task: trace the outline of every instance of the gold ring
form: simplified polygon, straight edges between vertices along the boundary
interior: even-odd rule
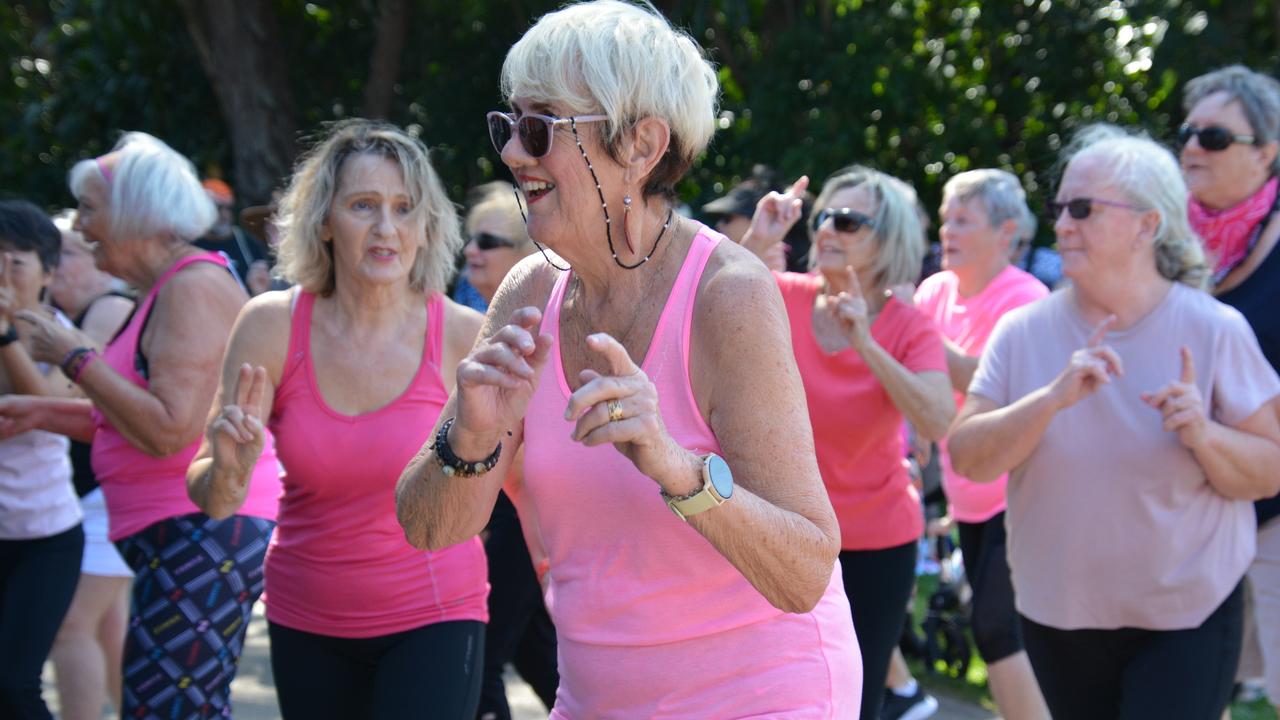
[[[618,422],[624,419],[621,401],[617,399],[616,399],[607,402],[609,422]]]

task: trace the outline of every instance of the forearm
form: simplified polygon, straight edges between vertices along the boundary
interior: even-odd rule
[[[946,354],[949,378],[953,389],[961,393],[966,393],[978,366],[979,358],[966,355],[957,345],[948,339],[943,338]]]
[[[14,394],[40,396],[47,396],[55,394],[49,378],[41,374],[22,342],[16,341],[0,348],[0,362]]]
[[[88,400],[61,398],[41,398],[35,427],[48,432],[63,435],[80,442],[88,443],[92,442],[96,429],[92,416],[92,405]]]
[[[449,477],[444,474],[432,448],[436,431],[433,429],[430,439],[404,470],[396,486],[396,517],[405,532],[406,539],[413,547],[435,551],[467,540],[482,531],[491,514],[497,495],[518,448],[518,442],[505,443],[498,464],[488,472],[478,477]],[[459,438],[459,433],[453,428],[450,435],[450,445],[457,456],[466,459],[487,457],[499,441],[499,436],[480,438]]]
[[[860,353],[895,405],[922,437],[931,441],[936,441],[944,437],[955,415],[956,410],[953,396],[949,389],[941,392],[925,379],[905,367],[874,341],[870,340]]]
[[[152,456],[163,457],[182,450],[199,436],[199,427],[175,417],[156,395],[134,384],[116,372],[99,359],[84,367],[79,380],[79,386],[116,430],[121,433],[130,444]]]
[[[1204,443],[1193,451],[1196,459],[1203,469],[1210,484],[1218,493],[1230,499],[1251,501],[1271,497],[1280,492],[1280,475],[1275,471],[1280,465],[1280,445],[1267,438],[1230,427],[1217,422],[1209,422]]]
[[[974,482],[991,482],[1026,461],[1039,444],[1057,412],[1047,388],[1042,388],[1027,395],[1010,405],[963,419],[952,431],[948,439],[948,449],[952,466],[956,473]]]

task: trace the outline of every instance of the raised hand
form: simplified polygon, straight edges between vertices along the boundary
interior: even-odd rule
[[[68,327],[59,322],[53,309],[47,306],[36,309],[16,311],[13,317],[21,323],[29,342],[29,348],[32,359],[51,364],[60,364],[71,350],[80,347],[95,347],[96,343],[91,339],[73,327]]]
[[[1205,409],[1203,398],[1196,383],[1195,368],[1190,349],[1183,345],[1180,349],[1181,363],[1181,372],[1178,380],[1170,382],[1154,392],[1141,394],[1142,400],[1162,413],[1164,431],[1177,433],[1179,441],[1188,449],[1195,450],[1203,446],[1209,421]]]
[[[551,337],[545,334],[534,336],[542,318],[541,312],[534,307],[524,307],[511,314],[510,323],[476,346],[457,366],[457,413],[452,434],[464,432],[477,436],[495,436],[518,424],[524,416],[537,383],[537,378],[550,353]],[[470,458],[463,448],[455,448],[462,458]],[[481,453],[481,458],[492,450],[494,442]]]
[[[655,478],[663,476],[675,458],[673,441],[666,429],[659,412],[657,389],[645,373],[635,364],[623,346],[606,333],[596,333],[587,338],[588,348],[604,356],[609,366],[609,375],[603,375],[587,368],[578,376],[583,384],[570,396],[565,415],[566,420],[576,420],[572,438],[588,447],[611,443],[645,475]]]
[[[1115,315],[1109,315],[1096,326],[1090,336],[1085,347],[1074,352],[1067,366],[1053,382],[1049,388],[1059,410],[1068,408],[1095,392],[1103,385],[1111,383],[1111,378],[1123,375],[1123,364],[1117,353],[1111,348],[1102,344],[1105,334],[1117,319]]]
[[[207,431],[212,453],[215,474],[233,477],[235,481],[226,488],[234,493],[244,493],[263,449],[264,441],[263,402],[268,382],[266,370],[262,366],[252,367],[246,363],[241,366],[232,396],[235,402],[224,406]]]
[[[846,270],[850,279],[850,289],[837,295],[826,294],[826,306],[848,338],[851,346],[861,353],[872,340],[870,334],[871,320],[868,306],[854,268],[847,266]]]
[[[808,176],[800,176],[785,193],[770,192],[758,201],[750,226],[742,238],[742,244],[766,262],[770,269],[782,269],[775,266],[781,253],[782,264],[785,268],[785,252],[782,242],[787,233],[800,218],[803,210],[803,196],[809,182]]]

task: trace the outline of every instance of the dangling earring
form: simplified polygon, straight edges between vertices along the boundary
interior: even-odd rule
[[[629,194],[624,196],[623,201],[623,228],[624,240],[629,251],[634,254],[634,247],[630,237],[629,226],[629,218],[631,210],[632,199]]]

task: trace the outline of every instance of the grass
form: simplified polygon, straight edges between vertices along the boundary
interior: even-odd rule
[[[939,662],[930,672],[921,659],[907,658],[912,673],[925,688],[932,692],[975,704],[996,714],[997,710],[987,685],[987,667],[974,648],[968,670],[962,678]],[[1249,703],[1236,702],[1231,707],[1231,720],[1277,720],[1277,713],[1266,697]],[[913,600],[913,617],[918,632],[927,610],[929,598],[938,587],[939,579],[937,575],[921,575],[917,580],[916,594]],[[973,648],[971,632],[966,628],[966,633]]]

